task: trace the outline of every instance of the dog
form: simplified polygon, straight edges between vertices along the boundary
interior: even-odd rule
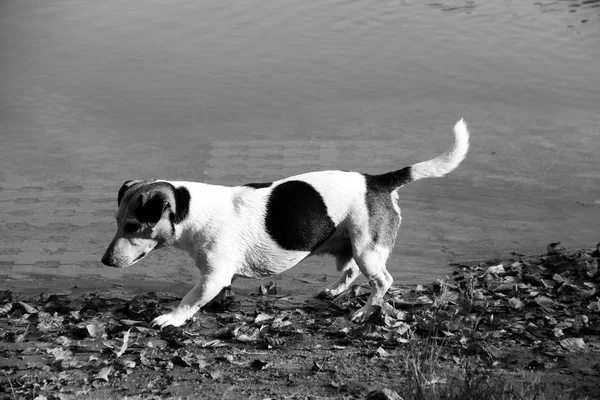
[[[398,205],[398,189],[408,183],[422,179],[441,177],[454,170],[463,160],[468,152],[470,135],[466,123],[461,118],[454,127],[455,140],[451,148],[438,157],[380,175],[337,170],[311,172],[268,183],[250,183],[236,188],[195,182],[155,180],[130,180],[125,182],[118,192],[117,231],[101,260],[104,265],[121,268],[129,267],[146,257],[152,250],[171,245],[187,252],[195,262],[200,272],[200,279],[174,310],[154,319],[151,324],[160,328],[171,325],[180,327],[201,308],[214,298],[237,277],[259,278],[281,273],[309,256],[328,254],[334,256],[341,276],[336,282],[320,291],[317,296],[332,297],[344,292],[361,273],[368,279],[372,290],[366,304],[350,316],[353,322],[365,322],[384,301],[384,296],[394,280],[386,268],[386,262],[394,245],[402,214]]]

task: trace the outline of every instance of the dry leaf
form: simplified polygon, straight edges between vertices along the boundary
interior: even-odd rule
[[[15,304],[18,305],[25,313],[30,314],[34,314],[38,313],[38,310],[37,309],[22,301],[19,301]]]
[[[505,273],[505,270],[503,265],[501,264],[498,265],[489,267],[486,272],[489,274],[502,275],[506,274]]]
[[[106,366],[108,367],[103,367],[94,377],[94,379],[102,380],[106,382],[110,381],[108,377],[112,371],[112,366]]]
[[[56,347],[58,348],[47,349],[46,351],[47,353],[52,355],[55,357],[55,361],[66,360],[72,357],[73,353],[70,351],[61,347]]]
[[[562,347],[566,350],[573,352],[574,351],[580,350],[586,347],[585,341],[581,338],[567,338],[565,339],[564,339],[559,342]]]
[[[254,342],[260,340],[260,331],[258,328],[245,326],[239,326],[234,329],[233,334],[234,338],[241,342]]]
[[[264,313],[259,313],[256,317],[254,321],[254,323],[259,324],[264,323],[268,321],[270,321],[274,319],[274,317],[275,316]]]
[[[514,309],[519,310],[523,308],[524,307],[524,303],[520,300],[518,298],[514,297],[514,298],[509,299],[509,306]]]
[[[122,356],[124,354],[128,347],[128,343],[131,329],[130,329],[124,333],[123,342],[123,343],[120,350],[116,353],[116,357],[118,358]]]
[[[0,316],[8,314],[12,309],[13,307],[13,303],[7,303],[0,307]]]
[[[104,335],[105,331],[105,325],[107,324],[97,321],[92,321],[84,326],[86,327],[86,328],[90,337],[95,338],[100,338]]]
[[[385,350],[381,347],[380,347],[375,351],[375,355],[376,355],[383,358],[388,357],[391,355]]]

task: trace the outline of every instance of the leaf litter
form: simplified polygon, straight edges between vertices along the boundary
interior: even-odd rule
[[[598,269],[599,249],[570,251],[559,243],[551,243],[544,255],[530,256],[515,253],[513,259],[458,263],[453,274],[430,285],[391,288],[386,295],[386,303],[364,324],[350,324],[348,315],[366,303],[370,291],[366,285],[356,284],[334,299],[317,299],[305,296],[279,295],[274,282],[262,285],[250,296],[229,296],[220,304],[213,304],[182,327],[150,328],[150,321],[175,306],[180,298],[172,294],[151,292],[133,297],[88,293],[76,297],[62,293],[21,298],[11,291],[0,291],[0,380],[0,398],[43,396],[48,399],[73,399],[84,394],[93,398],[133,396],[179,396],[193,398],[201,384],[206,398],[220,398],[232,385],[238,391],[230,397],[267,398],[302,398],[308,393],[335,398],[396,398],[406,385],[408,372],[401,361],[421,353],[426,343],[440,343],[436,362],[454,366],[468,362],[505,372],[527,369],[573,375],[573,360],[584,352],[591,352],[595,361],[600,347],[600,273]],[[592,361],[581,368],[593,391],[600,381],[600,363]],[[427,379],[428,385],[438,384],[446,379]]]

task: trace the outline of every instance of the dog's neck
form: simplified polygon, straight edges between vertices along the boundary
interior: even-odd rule
[[[191,196],[188,215],[185,219],[175,226],[175,232],[173,246],[186,252],[193,258],[197,259],[198,253],[206,253],[206,248],[211,246],[210,239],[215,237],[214,230],[219,228],[219,224],[216,221],[219,217],[228,212],[227,207],[232,202],[225,199],[231,196],[235,188],[201,183],[186,182],[185,185],[190,192]]]

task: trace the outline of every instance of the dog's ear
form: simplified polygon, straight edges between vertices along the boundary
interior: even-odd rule
[[[175,223],[179,223],[184,220],[187,216],[189,212],[190,203],[191,197],[189,191],[184,187],[174,188],[175,208],[176,208],[175,212],[172,216],[172,221]]]
[[[140,205],[136,211],[136,218],[141,222],[146,223],[152,227],[158,223],[162,217],[166,209],[170,207],[170,204],[166,195],[159,191],[154,192],[145,193],[140,196]]]
[[[125,181],[119,190],[118,195],[117,202],[118,200],[118,206],[120,206],[120,204],[126,192],[134,185],[141,182],[141,180],[127,180],[129,181]]]

